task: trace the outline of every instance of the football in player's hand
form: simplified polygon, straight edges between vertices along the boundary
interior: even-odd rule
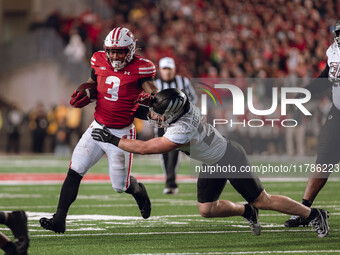
[[[83,92],[84,96],[86,95],[87,96],[92,100],[95,100],[97,97],[97,88],[96,84],[92,83],[82,83],[76,90],[76,91]]]
[[[96,84],[90,83],[84,83],[79,86],[71,96],[70,103],[71,106],[77,108],[81,108],[87,105],[91,102],[97,99],[97,89]]]

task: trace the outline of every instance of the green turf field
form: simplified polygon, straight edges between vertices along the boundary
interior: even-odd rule
[[[316,233],[309,228],[286,229],[282,223],[289,217],[270,211],[260,211],[260,217],[263,227],[262,236],[253,236],[248,225],[241,217],[206,219],[199,215],[196,203],[196,183],[180,183],[180,190],[177,196],[166,196],[162,194],[164,183],[145,183],[152,202],[152,216],[147,220],[142,219],[131,195],[115,193],[112,189],[110,183],[98,184],[83,183],[80,188],[78,198],[71,208],[67,222],[67,231],[62,236],[40,228],[38,221],[40,217],[50,217],[56,208],[61,184],[54,184],[0,185],[0,191],[1,201],[0,210],[8,210],[24,209],[29,217],[29,227],[31,239],[29,254],[160,254],[340,254],[340,201],[339,184],[334,181],[330,181],[318,196],[314,206],[330,210],[330,217],[329,221],[331,229],[329,236],[322,238],[316,237]],[[57,173],[66,172],[68,164],[68,159],[57,159],[49,157],[9,157],[1,156],[0,161],[0,173]],[[283,194],[300,201],[305,187],[305,182],[264,182],[267,191],[272,194]],[[136,157],[134,168],[136,173],[157,174],[162,173],[156,159]],[[242,197],[228,184],[221,198],[237,202],[243,202]],[[90,171],[94,173],[107,173],[106,160],[104,159]],[[184,162],[178,173],[182,174],[189,174],[188,162]],[[9,231],[1,224],[1,231],[9,235]]]

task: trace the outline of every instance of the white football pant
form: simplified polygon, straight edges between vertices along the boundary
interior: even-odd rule
[[[91,136],[92,130],[95,128],[101,128],[103,127],[94,120],[82,136],[75,148],[73,152],[70,164],[70,168],[78,173],[82,176],[84,176],[92,166],[96,164],[105,153],[108,157],[109,173],[112,186],[115,191],[120,193],[126,191],[130,184],[130,172],[133,160],[133,153],[126,152],[112,144],[103,142],[95,141]],[[111,128],[109,129],[112,134],[118,137],[127,136],[126,139],[136,139],[136,133],[135,128],[133,124],[129,126],[121,129],[115,129]]]

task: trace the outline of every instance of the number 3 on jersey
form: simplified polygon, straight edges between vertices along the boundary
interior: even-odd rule
[[[111,97],[103,97],[106,99],[110,101],[117,101],[118,99],[118,94],[120,82],[120,79],[118,77],[114,76],[110,76],[106,78],[105,83],[113,86],[111,88],[109,87],[107,91],[107,93],[111,95]]]

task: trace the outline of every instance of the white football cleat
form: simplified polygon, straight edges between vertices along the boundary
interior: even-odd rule
[[[248,218],[244,218],[249,224],[252,231],[254,235],[259,236],[257,235],[261,235],[261,224],[258,218],[258,209],[252,205],[250,205],[252,210],[252,213],[250,217]]]
[[[317,217],[315,218],[311,221],[312,227],[312,229],[315,228],[317,233],[318,233],[318,237],[323,237],[327,236],[330,229],[328,223],[328,211],[326,211],[322,209],[317,209],[318,213]]]
[[[178,188],[166,188],[168,187],[164,188],[163,193],[164,194],[170,195],[174,195],[178,193]]]

